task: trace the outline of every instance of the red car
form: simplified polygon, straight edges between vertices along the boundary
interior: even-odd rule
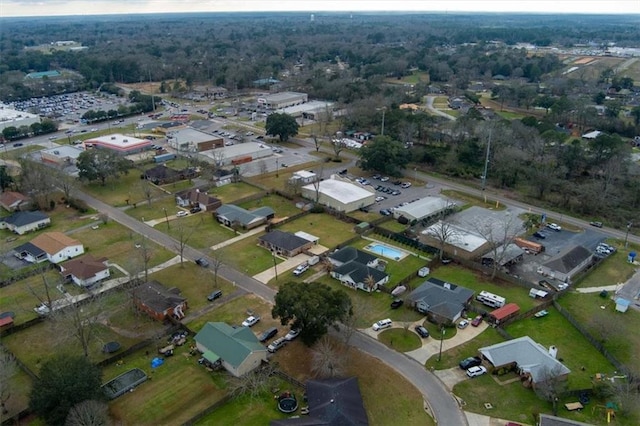
[[[479,326],[482,322],[483,318],[481,315],[477,315],[471,322],[471,325],[475,327]]]

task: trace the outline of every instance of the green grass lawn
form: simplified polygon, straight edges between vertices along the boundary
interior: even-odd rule
[[[103,187],[100,182],[91,182],[83,185],[82,190],[110,205],[118,207],[127,206],[127,199],[131,205],[135,203],[138,204],[147,201],[142,188],[149,186],[149,183],[140,179],[141,170],[137,168],[130,168],[127,174],[113,178],[108,179]],[[150,184],[153,198],[164,195],[164,193],[154,186]],[[141,168],[148,168],[154,165],[146,165]]]
[[[4,421],[9,419],[28,408],[29,400],[29,396],[32,386],[32,379],[21,369],[17,367],[15,374],[10,377],[6,383],[7,388],[10,389],[9,399],[6,401],[5,406],[7,413],[2,413],[0,409],[0,421],[4,422]]]
[[[274,266],[274,259],[277,264],[284,262],[278,257],[274,257],[270,251],[263,247],[258,246],[258,238],[264,234],[260,233],[241,240],[223,248],[225,262],[239,271],[252,276]],[[242,256],[234,256],[233,253],[242,253]]]
[[[626,282],[633,274],[637,269],[637,267],[627,262],[627,256],[630,250],[638,251],[640,247],[632,245],[628,249],[624,249],[623,244],[615,240],[611,240],[606,243],[616,246],[618,250],[613,254],[604,259],[598,267],[577,283],[577,287],[597,287],[614,285]]]
[[[396,233],[400,233],[404,232],[408,225],[404,225],[400,223],[396,220],[390,220],[380,224],[380,227]]]
[[[393,349],[399,352],[408,352],[420,348],[422,344],[421,338],[410,329],[406,330],[403,328],[393,328],[381,332],[378,337],[378,340]]]
[[[238,200],[248,196],[256,194],[262,191],[261,189],[257,187],[244,182],[239,182],[213,188],[209,191],[209,195],[218,198],[225,204],[233,203]]]
[[[477,356],[479,348],[491,345],[505,341],[494,328],[488,327],[482,333],[472,340],[443,352],[441,360],[438,362],[438,354],[433,355],[424,365],[428,368],[433,368],[437,370],[452,368],[457,366],[462,359],[473,356]],[[445,336],[449,333],[450,329],[447,329]],[[437,332],[431,336],[439,336]]]
[[[221,225],[212,215],[206,212],[201,212],[196,214],[191,214],[185,217],[175,219],[169,222],[169,226],[165,223],[156,224],[155,228],[168,234],[179,242],[182,234],[188,245],[198,249],[208,248],[234,237],[237,235],[234,231]]]
[[[296,220],[289,222],[278,228],[281,231],[294,233],[300,231],[305,231],[320,238],[318,243],[328,248],[333,248],[355,235],[354,229],[354,225],[343,222],[328,214],[323,213],[319,214],[312,213]]]
[[[558,357],[571,371],[568,382],[569,389],[582,389],[591,387],[591,378],[597,373],[603,373],[610,374],[614,371],[614,367],[556,310],[552,307],[547,309],[551,313],[547,316],[542,318],[527,318],[508,325],[505,330],[514,337],[528,336],[545,347],[555,345],[558,349]]]
[[[296,207],[294,202],[278,195],[274,194],[270,194],[257,200],[255,200],[239,204],[239,206],[248,210],[253,210],[262,207],[271,207],[275,212],[276,218],[285,218],[300,213],[301,210]]]
[[[145,221],[154,220],[165,220],[165,209],[167,216],[172,216],[182,209],[177,206],[175,198],[171,195],[162,194],[160,198],[153,199],[150,204],[145,199],[143,202],[137,203],[135,207],[131,207],[125,210],[126,214],[142,221],[143,217]]]
[[[489,209],[498,211],[505,210],[506,206],[496,201],[489,198],[485,199],[455,190],[442,190],[441,193],[446,196],[465,202],[463,208],[467,208],[471,206],[477,206]]]
[[[614,357],[640,374],[640,368],[637,363],[637,356],[640,351],[640,335],[638,331],[640,327],[640,313],[634,309],[630,309],[625,313],[616,312],[614,302],[607,298],[601,298],[598,293],[583,294],[575,293],[569,293],[562,296],[559,300],[559,304],[566,309],[591,333],[594,338],[602,340],[605,347]]]
[[[446,265],[437,267],[431,271],[432,276],[441,280],[466,287],[473,290],[477,293],[483,290],[505,297],[508,303],[515,303],[519,305],[521,312],[525,312],[538,304],[536,300],[529,297],[527,289],[507,283],[498,281],[491,282],[486,281],[487,277],[469,270],[457,265]],[[488,311],[492,309],[473,301]]]

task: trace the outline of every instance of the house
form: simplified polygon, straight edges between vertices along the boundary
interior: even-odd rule
[[[38,263],[47,260],[55,264],[84,254],[84,248],[82,243],[60,232],[48,232],[37,236],[29,242],[14,248],[17,257],[32,263]]]
[[[254,370],[267,360],[267,348],[261,344],[249,327],[239,327],[235,328],[223,322],[207,322],[195,336],[196,346],[206,360],[214,364],[218,362],[230,373],[236,377],[240,377]]]
[[[6,210],[11,212],[19,210],[23,210],[28,207],[30,201],[28,197],[18,192],[10,191],[7,191],[0,193],[0,206]]]
[[[603,132],[596,130],[589,132],[582,135],[583,140],[584,139],[593,140],[602,135],[603,135]]]
[[[263,224],[275,217],[275,212],[272,208],[267,206],[258,208],[254,210],[250,211],[232,204],[225,204],[218,207],[216,211],[217,220],[221,223],[229,227],[238,226],[244,229],[251,229]]]
[[[286,232],[275,229],[258,238],[260,245],[275,253],[276,254],[288,257],[292,257],[309,249],[315,244],[314,242],[302,237]]]
[[[214,211],[222,205],[221,201],[217,198],[209,195],[206,192],[199,189],[190,189],[176,193],[176,202],[181,207],[198,207],[204,211]]]
[[[369,267],[376,267],[378,264],[378,258],[371,254],[359,250],[351,246],[346,246],[328,255],[327,257],[334,267],[339,267],[347,263],[356,261]]]
[[[319,179],[318,175],[311,171],[301,170],[293,173],[293,175],[289,179],[289,183],[297,187],[315,182]]]
[[[360,289],[367,292],[377,291],[378,287],[385,285],[389,280],[389,275],[380,270],[355,261],[351,261],[333,269],[329,275],[338,280],[344,285],[356,289]]]
[[[185,316],[184,312],[188,307],[186,298],[180,296],[180,290],[176,288],[167,289],[160,283],[156,281],[150,281],[137,287],[132,290],[133,300],[136,307],[158,321],[163,321],[172,316],[181,319]]]
[[[334,426],[365,426],[369,424],[367,415],[360,392],[357,377],[349,378],[334,378],[319,380],[309,380],[306,384],[306,394],[308,405],[308,415],[303,417],[274,420],[270,422],[270,426],[309,426],[313,425]]]
[[[65,280],[70,281],[81,287],[88,287],[104,279],[109,278],[110,274],[108,263],[106,258],[95,259],[91,254],[85,255],[68,261],[60,265],[60,271]]]
[[[471,304],[474,294],[473,290],[434,278],[430,278],[410,293],[407,298],[412,304],[416,310],[427,315],[429,320],[437,324],[453,324],[461,317],[463,313]]]
[[[565,283],[570,283],[573,276],[580,272],[589,266],[593,259],[593,253],[581,245],[569,247],[558,255],[540,266],[538,272],[545,276],[549,276]]]
[[[556,346],[551,346],[548,350],[528,336],[524,336],[519,338],[510,340],[479,349],[480,356],[489,363],[490,371],[501,369],[506,369],[515,368],[522,377],[526,378],[528,383],[534,387],[538,384],[550,379],[552,376],[565,379],[571,371],[559,361],[555,357],[557,350]]]
[[[514,303],[508,303],[503,306],[491,312],[488,317],[488,322],[496,325],[500,324],[517,315],[520,309],[518,305]]]
[[[306,198],[312,200],[317,200],[317,202],[335,210],[347,213],[374,204],[376,195],[372,188],[353,183],[347,179],[343,179],[333,174],[329,179],[323,180],[317,183],[306,185],[301,188],[301,195]]]
[[[52,220],[45,213],[38,211],[18,211],[8,216],[0,219],[0,229],[7,229],[17,234],[22,235],[28,232],[38,230],[50,225]]]

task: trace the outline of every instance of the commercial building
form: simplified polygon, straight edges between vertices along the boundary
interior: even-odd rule
[[[139,139],[134,137],[121,134],[112,134],[88,139],[83,142],[83,146],[86,148],[90,148],[107,149],[122,155],[128,155],[137,153],[151,149],[151,141],[144,139]]]
[[[306,93],[292,92],[281,92],[279,93],[272,94],[257,98],[257,102],[267,108],[276,110],[302,104],[308,102],[308,96]]]
[[[56,147],[47,149],[40,151],[41,160],[46,163],[54,164],[58,166],[71,166],[75,164],[79,156],[84,150],[76,146],[65,145],[61,145]]]
[[[344,180],[336,175],[332,175],[331,178],[312,184],[301,187],[303,197],[313,200],[317,200],[318,203],[339,211],[347,213],[371,205],[375,204],[375,192],[367,187],[357,184],[355,184],[348,180]]]
[[[420,239],[423,242],[434,247],[440,247],[441,243],[442,237],[446,236],[444,247],[444,251],[453,255],[462,257],[466,259],[473,259],[478,257],[489,250],[491,245],[488,240],[461,227],[447,222],[439,221],[421,232]]]
[[[245,143],[233,145],[206,151],[201,154],[211,158],[215,164],[219,166],[232,165],[238,165],[246,163],[273,155],[273,151],[267,146],[263,144],[254,142],[247,142]]]
[[[430,218],[434,218],[443,213],[454,208],[455,204],[443,198],[435,196],[428,196],[400,207],[394,210],[394,218],[397,219],[402,216],[409,220],[409,222],[423,220],[429,220]]]
[[[0,103],[0,131],[1,131],[8,127],[14,127],[18,128],[22,126],[29,126],[32,124],[40,122],[40,118],[38,115],[16,110],[11,108],[4,104]]]
[[[180,152],[200,152],[225,146],[223,138],[188,127],[174,130],[167,133],[167,140],[170,146]]]

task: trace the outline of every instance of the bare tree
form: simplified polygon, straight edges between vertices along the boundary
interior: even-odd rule
[[[62,190],[66,201],[68,202],[72,197],[71,193],[75,188],[77,183],[77,179],[65,172],[63,168],[58,168],[55,173],[54,179],[58,188]]]
[[[346,145],[342,140],[336,139],[332,141],[332,145],[335,156],[336,159],[340,159],[340,154],[346,147]]]
[[[637,417],[640,413],[640,379],[632,375],[622,378],[613,378],[605,392],[611,398],[617,402],[619,410],[619,414],[626,417]]]
[[[439,248],[439,258],[442,259],[444,254],[445,245],[458,241],[461,237],[459,230],[452,223],[439,220],[438,222],[430,227],[426,231],[426,235],[434,239],[438,242]]]
[[[323,179],[324,169],[324,165],[320,165],[319,171],[317,172],[315,180],[313,181],[314,193],[314,197],[315,195],[314,201],[316,204],[319,202],[320,194],[320,186]]]
[[[268,171],[268,167],[265,161],[263,160],[261,160],[258,164],[260,174],[266,174]]]
[[[340,328],[340,334],[342,338],[344,345],[348,346],[350,340],[353,335],[358,329],[357,324],[358,319],[363,318],[367,312],[369,308],[365,301],[360,298],[352,298],[352,314],[343,319]]]
[[[257,398],[265,391],[269,389],[275,382],[273,375],[275,368],[273,364],[266,364],[259,369],[253,371],[240,377],[234,377],[230,379],[230,394],[236,398],[244,395],[248,395],[252,398]]]
[[[86,400],[73,406],[69,412],[65,421],[65,426],[108,426],[112,424],[109,417],[109,408],[107,404],[101,401],[91,400]]]
[[[484,221],[476,221],[473,227],[474,231],[487,240],[491,248],[490,252],[493,259],[491,279],[493,279],[509,252],[510,246],[519,233],[523,230],[523,226],[522,221],[516,216],[507,211],[507,214],[501,216],[497,219]]]
[[[153,255],[153,251],[149,239],[144,236],[139,242],[135,244],[140,262],[144,275],[144,282],[148,282],[148,278],[149,264],[151,259]]]
[[[210,256],[211,260],[212,260],[211,264],[211,268],[214,274],[214,284],[215,288],[218,288],[218,275],[221,268],[224,264],[225,254],[221,249],[212,252]]]
[[[153,188],[151,182],[145,179],[146,180],[140,180],[139,184],[138,185],[140,190],[144,196],[147,201],[148,205],[151,205],[152,201],[153,193]]]
[[[191,236],[195,230],[194,228],[188,228],[183,224],[181,223],[177,225],[177,240],[175,248],[179,251],[180,261],[182,267],[184,260],[184,251],[187,246],[189,240]]]
[[[311,135],[312,139],[313,139],[316,151],[317,152],[319,151],[322,141],[315,133]]]
[[[215,166],[219,168],[223,166],[224,164],[225,157],[224,150],[220,148],[217,148],[212,151],[212,155],[214,162]]]
[[[314,346],[312,350],[312,365],[311,369],[316,377],[327,378],[341,376],[345,373],[347,361],[347,347],[340,346],[328,336],[323,336]]]
[[[50,208],[53,194],[56,190],[56,179],[51,179],[51,168],[42,164],[24,158],[21,162],[20,188],[22,192],[29,194],[31,198],[40,209],[46,210]]]
[[[540,371],[538,379],[535,384],[535,393],[542,399],[552,403],[554,416],[557,415],[557,407],[559,399],[567,390],[567,379],[562,373],[562,367],[558,365],[553,368],[545,367]]]
[[[0,407],[2,411],[2,414],[7,414],[6,404],[11,396],[11,392],[10,379],[18,372],[18,366],[14,356],[9,352],[0,346]]]
[[[93,295],[87,302],[83,301],[82,303],[74,302],[61,309],[55,310],[50,316],[59,330],[61,336],[65,336],[76,340],[81,345],[84,356],[88,357],[91,344],[95,338],[95,333],[100,321],[100,314],[103,310],[103,298],[98,295]]]

